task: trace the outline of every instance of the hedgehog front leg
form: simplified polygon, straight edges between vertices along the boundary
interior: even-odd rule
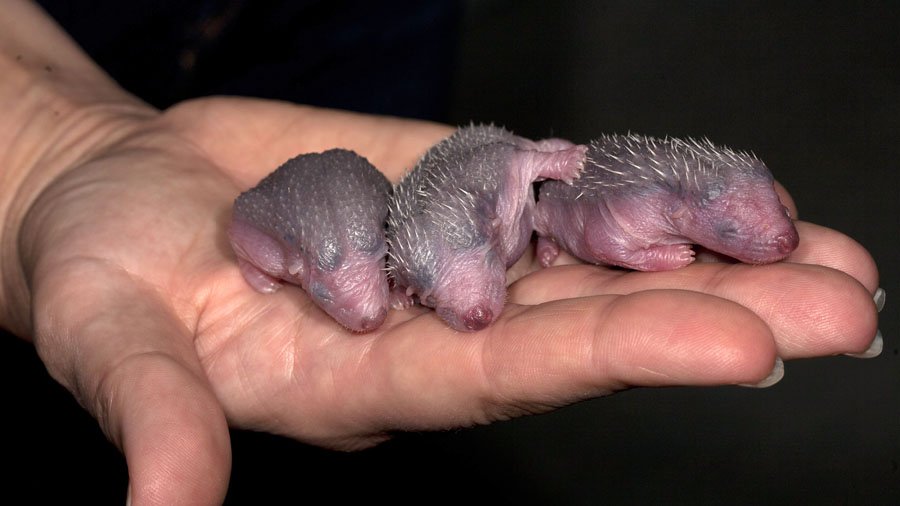
[[[559,245],[551,238],[540,236],[539,235],[536,247],[536,255],[539,262],[542,267],[550,267],[559,255],[560,251]]]

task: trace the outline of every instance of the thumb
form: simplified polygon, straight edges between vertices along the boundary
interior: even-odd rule
[[[107,435],[125,454],[130,479],[129,494],[132,504],[214,504],[223,502],[227,487],[231,461],[228,429],[224,414],[207,381],[193,347],[192,336],[155,289],[108,262],[78,259],[52,269],[38,269],[33,277],[35,345],[50,374],[72,392],[81,404],[94,415]]]

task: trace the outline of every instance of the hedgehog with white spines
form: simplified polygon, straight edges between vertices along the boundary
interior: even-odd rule
[[[505,129],[491,125],[471,125],[462,128],[427,151],[413,169],[396,185],[390,202],[387,226],[388,270],[400,307],[414,299],[436,311],[451,327],[463,331],[477,331],[489,325],[502,312],[506,291],[506,269],[522,255],[529,242],[533,224],[534,197],[532,183],[546,177],[572,182],[582,170],[586,148],[560,139],[533,141],[517,136]]]
[[[774,180],[768,168],[754,155],[714,145],[707,139],[656,138],[632,134],[622,135],[604,135],[590,143],[582,176],[570,186],[549,181],[541,186],[535,213],[535,228],[539,236],[538,257],[544,266],[552,265],[561,248],[584,261],[642,270],[665,270],[681,267],[692,262],[695,255],[690,245],[697,244],[747,263],[768,263],[785,258],[798,244],[797,231],[774,189]]]
[[[591,142],[587,157],[589,166],[594,170],[587,171],[573,187],[588,194],[607,191],[611,189],[653,184],[666,185],[676,191],[702,192],[710,186],[721,182],[720,168],[728,166],[727,170],[755,174],[760,177],[771,179],[771,174],[759,159],[745,152],[737,152],[728,148],[715,146],[709,140],[683,139],[668,137],[662,139],[634,134],[621,135],[605,135]]]

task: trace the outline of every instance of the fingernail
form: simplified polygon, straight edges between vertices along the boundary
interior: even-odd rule
[[[740,384],[740,386],[755,388],[767,388],[779,382],[784,377],[784,365],[783,361],[780,357],[776,357],[774,366],[772,372],[763,380],[755,384]]]
[[[886,294],[885,290],[879,287],[874,294],[873,299],[876,305],[877,311],[881,312],[885,304]]]
[[[868,349],[860,353],[849,353],[845,355],[856,358],[862,358],[864,359],[877,357],[882,353],[883,347],[883,339],[880,330],[878,330],[873,340]]]
[[[126,506],[131,506],[132,502],[131,491],[131,486],[130,481],[127,489],[126,502]]]

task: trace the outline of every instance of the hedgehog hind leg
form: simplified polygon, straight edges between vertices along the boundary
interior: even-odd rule
[[[580,176],[585,164],[587,147],[582,145],[572,145],[572,146],[554,151],[530,150],[521,153],[527,166],[532,168],[533,180],[554,179],[570,183]]]
[[[534,146],[538,151],[549,152],[554,152],[574,147],[576,145],[569,140],[557,138],[548,138],[540,140],[532,141]]]
[[[550,267],[558,257],[560,253],[560,248],[556,242],[553,239],[539,235],[536,248],[536,255],[539,262],[542,267]]]
[[[283,283],[278,279],[267,274],[248,261],[239,257],[238,261],[241,274],[249,285],[257,291],[263,293],[273,293],[279,290]]]
[[[391,308],[397,310],[403,310],[407,309],[416,303],[411,290],[406,287],[398,286],[391,286],[389,292],[388,302]]]
[[[614,263],[629,268],[644,271],[659,271],[672,270],[687,266],[694,261],[694,252],[690,244],[667,244],[663,245],[655,245],[629,252],[622,256],[621,261]]]

